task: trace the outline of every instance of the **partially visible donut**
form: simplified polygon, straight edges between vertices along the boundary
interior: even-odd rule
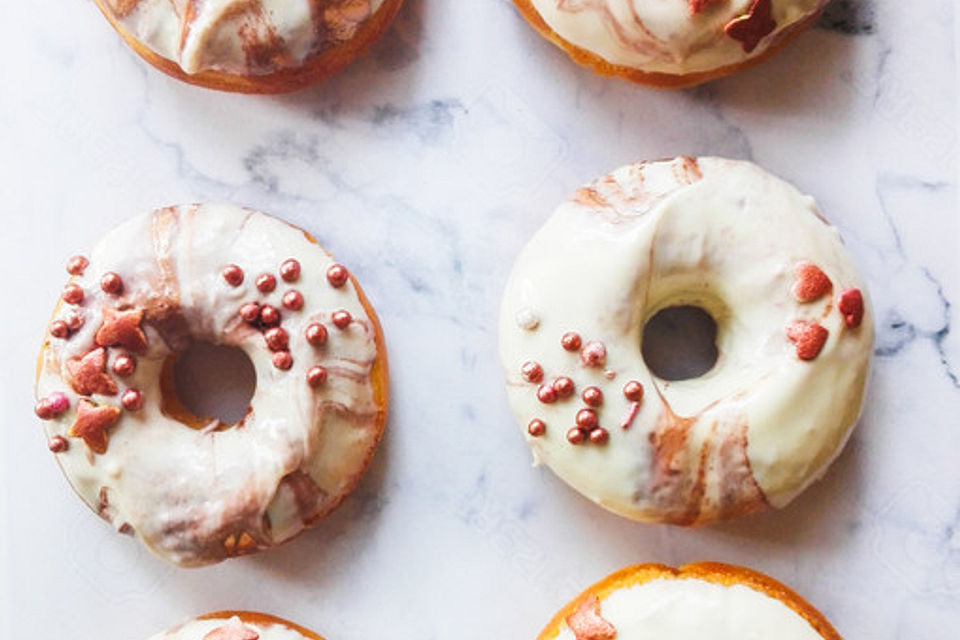
[[[179,80],[213,89],[245,93],[280,93],[294,91],[332,76],[350,63],[383,34],[402,4],[402,0],[292,0],[281,2],[268,2],[264,0],[222,0],[202,2],[173,2],[169,0],[94,0],[102,12],[131,48],[153,66]]]
[[[76,257],[67,264],[70,277],[54,313],[39,357],[36,388],[38,416],[45,419],[49,445],[68,480],[88,505],[120,531],[135,534],[154,553],[183,567],[206,564],[280,544],[330,512],[358,483],[373,454],[385,424],[388,395],[386,352],[378,319],[352,275],[300,229],[265,214],[233,206],[209,204],[171,207],[133,218],[108,234],[87,258]],[[172,379],[173,361],[195,339],[237,347],[249,356],[258,380],[247,414],[234,426],[192,414],[178,399]]]
[[[658,564],[641,564],[620,570],[591,586],[557,613],[536,640],[642,640],[657,638],[676,640],[742,640],[746,638],[775,638],[779,640],[843,640],[825,617],[798,594],[774,579],[746,568],[717,563],[703,562],[684,566],[678,569]]]
[[[283,619],[268,614],[245,611],[222,611],[204,615],[152,636],[149,640],[325,640],[321,636],[305,628]]]
[[[602,75],[619,77],[645,85],[662,88],[680,88],[699,84],[757,64],[775,53],[817,19],[827,0],[604,0],[514,0],[520,12],[541,35],[564,51],[576,62]]]
[[[864,285],[836,230],[821,217],[812,198],[748,162],[711,158],[679,158],[624,167],[582,188],[556,210],[518,256],[504,294],[500,320],[500,350],[510,403],[538,462],[545,463],[582,494],[610,510],[637,520],[693,525],[785,505],[822,474],[843,447],[859,415],[872,354],[873,328]],[[717,361],[707,373],[690,379],[666,380],[650,371],[641,348],[646,323],[661,310],[686,305],[703,308],[716,322]]]

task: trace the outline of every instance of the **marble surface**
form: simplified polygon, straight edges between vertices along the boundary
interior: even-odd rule
[[[533,637],[556,609],[585,585],[628,563],[712,559],[750,565],[793,585],[824,611],[849,638],[956,638],[960,624],[960,372],[957,182],[955,7],[949,0],[835,2],[824,20],[774,61],[735,77],[683,92],[657,92],[590,75],[533,34],[506,0],[409,0],[387,37],[338,79],[296,95],[274,98],[223,95],[182,85],[150,69],[124,46],[88,0],[8,2],[0,51],[0,190],[4,222],[0,263],[8,283],[0,448],[0,638],[137,640],[196,613],[223,608],[257,608],[298,621],[336,640]],[[785,510],[699,530],[633,524],[592,506],[543,469],[535,469],[506,404],[495,346],[497,306],[513,257],[558,201],[591,177],[630,161],[678,154],[717,154],[754,160],[816,196],[865,272],[874,301],[878,334],[875,364],[865,414],[847,449],[824,479]],[[192,572],[169,567],[102,523],[75,498],[55,465],[31,410],[33,361],[46,320],[65,277],[62,263],[130,214],[170,203],[211,199],[236,201],[275,213],[309,229],[357,273],[382,316],[391,357],[393,394],[388,436],[361,488],[328,521],[276,551]]]

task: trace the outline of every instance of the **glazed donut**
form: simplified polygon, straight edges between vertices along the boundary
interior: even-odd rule
[[[209,0],[201,3],[165,0],[94,0],[102,12],[127,43],[146,61],[174,78],[207,88],[244,93],[280,93],[294,91],[332,76],[352,61],[382,35],[402,4],[402,0],[285,0],[280,2],[261,0]]]
[[[520,12],[541,35],[564,51],[576,62],[604,76],[615,76],[653,87],[678,88],[696,85],[759,63],[780,49],[791,39],[815,22],[828,0],[628,0],[514,0]]]
[[[246,611],[223,611],[204,615],[153,636],[148,640],[324,640],[321,636],[289,621],[268,614]]]
[[[823,472],[843,446],[859,414],[871,357],[873,330],[862,282],[837,233],[820,215],[812,199],[751,163],[717,158],[679,159],[625,166],[583,188],[559,208],[520,253],[506,287],[500,316],[500,348],[510,402],[538,462],[544,462],[578,491],[608,509],[636,520],[692,525],[785,505]],[[663,310],[681,306],[700,307],[715,320],[717,361],[704,376],[668,381],[651,373],[641,350],[646,322]]]
[[[49,446],[71,485],[90,507],[120,531],[136,535],[155,554],[180,566],[197,566],[281,544],[328,513],[355,487],[370,461],[385,425],[388,391],[386,352],[379,320],[353,277],[300,229],[265,214],[229,205],[209,204],[165,208],[127,221],[103,238],[88,258],[78,256],[68,261],[69,278],[44,339],[38,364],[36,415],[45,420]],[[172,374],[175,360],[195,339],[236,347],[250,358],[258,381],[245,416],[235,426],[194,415],[178,399]]]
[[[843,640],[824,616],[800,596],[772,578],[745,568],[717,563],[695,563],[677,569],[657,564],[644,564],[626,568],[610,575],[590,587],[561,610],[540,633],[538,640],[635,640],[651,638],[669,638],[673,640],[739,640],[745,638],[776,638],[780,640]]]

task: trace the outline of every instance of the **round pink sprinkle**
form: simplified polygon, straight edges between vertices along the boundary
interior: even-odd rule
[[[624,396],[629,400],[633,402],[638,402],[642,399],[644,390],[642,384],[636,380],[627,382],[623,389]]]
[[[68,396],[62,392],[54,392],[47,397],[47,401],[54,415],[58,415],[63,413],[69,408],[70,404]]]
[[[89,263],[88,259],[81,255],[77,255],[70,258],[67,263],[66,269],[69,274],[78,276],[82,274],[88,265]]]
[[[275,327],[268,330],[264,334],[265,340],[269,349],[273,351],[284,351],[288,348],[289,338],[286,330],[279,327]]]
[[[338,288],[343,286],[346,282],[348,280],[349,274],[348,270],[343,266],[339,264],[333,264],[327,271],[327,278],[329,283],[334,287]]]
[[[528,427],[528,432],[531,436],[535,437],[539,437],[544,435],[546,429],[546,425],[543,420],[538,419],[534,419],[529,422]]]
[[[327,370],[321,366],[314,366],[307,371],[306,378],[309,386],[315,388],[325,383],[327,376]]]
[[[584,431],[577,427],[573,427],[567,431],[566,437],[568,441],[572,444],[576,445],[581,444],[584,440],[586,436]]]
[[[559,397],[566,397],[570,395],[574,392],[575,386],[573,382],[570,378],[564,376],[562,377],[558,377],[553,383],[553,388]]]
[[[43,420],[48,420],[53,418],[54,414],[49,402],[45,397],[36,402],[34,409],[36,415]]]
[[[244,272],[237,264],[230,264],[223,268],[222,275],[225,281],[231,286],[236,287],[243,283],[244,277]]]
[[[71,283],[64,287],[62,299],[69,304],[80,304],[84,299],[84,289],[77,284]]]
[[[327,342],[328,334],[326,327],[319,323],[312,323],[305,329],[305,336],[309,344],[316,346],[322,346]]]
[[[119,295],[124,290],[123,282],[120,276],[113,272],[107,272],[101,277],[100,284],[101,289],[106,293],[110,295]]]
[[[258,290],[264,293],[272,292],[276,286],[276,278],[271,274],[266,273],[259,276],[256,280],[256,286]]]
[[[68,336],[69,330],[67,323],[61,320],[54,320],[50,326],[49,331],[52,336],[56,338],[64,338]]]
[[[254,302],[249,302],[242,305],[239,311],[239,314],[242,319],[249,324],[255,324],[259,319],[261,311],[260,305]]]
[[[537,392],[537,396],[540,401],[547,404],[555,402],[557,398],[557,393],[551,385],[544,384],[539,387]]]
[[[291,282],[296,280],[299,278],[301,271],[301,265],[296,259],[288,259],[281,264],[280,269],[280,273],[283,280],[287,282]]]
[[[282,303],[285,308],[292,310],[299,310],[303,307],[304,299],[301,293],[296,290],[290,290],[285,293],[282,298]]]
[[[83,326],[85,322],[85,318],[80,312],[74,312],[69,314],[66,318],[66,322],[67,326],[70,331],[77,331]]]
[[[57,435],[49,439],[48,444],[49,450],[54,453],[61,453],[66,451],[69,447],[68,441],[61,436]]]
[[[562,348],[568,351],[575,351],[579,349],[581,345],[581,337],[576,332],[568,332],[563,335],[561,339]]]
[[[131,411],[136,411],[142,408],[143,404],[143,395],[139,390],[131,388],[126,390],[121,397],[121,403],[126,410]]]
[[[340,329],[344,329],[352,322],[352,316],[347,310],[337,310],[332,315],[332,321],[335,326]]]
[[[588,431],[589,431],[596,427],[598,423],[598,418],[596,413],[590,409],[581,409],[576,416],[576,422],[577,426]]]
[[[580,353],[581,362],[584,366],[593,367],[601,366],[605,363],[606,351],[605,347],[602,342],[592,341],[585,344]]]
[[[274,307],[270,305],[264,305],[260,310],[259,318],[261,323],[265,326],[272,326],[278,324],[280,321],[280,312]]]
[[[293,363],[293,359],[289,351],[279,351],[274,354],[272,360],[274,366],[279,369],[284,370],[290,369]]]
[[[603,392],[597,387],[591,386],[584,389],[581,396],[585,404],[592,407],[599,407],[603,402]]]
[[[112,369],[117,376],[126,377],[134,373],[136,366],[136,361],[134,357],[126,354],[120,354],[115,360],[112,366]]]
[[[601,427],[597,427],[590,432],[589,437],[592,443],[597,444],[603,444],[608,441],[609,434],[607,430]]]
[[[539,383],[543,378],[543,369],[537,362],[529,361],[523,364],[521,368],[521,374],[526,381],[533,383]]]

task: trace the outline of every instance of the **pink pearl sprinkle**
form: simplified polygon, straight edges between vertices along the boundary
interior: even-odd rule
[[[52,437],[48,442],[48,447],[51,452],[56,453],[61,453],[67,451],[69,447],[69,444],[67,440],[61,436],[57,435]]]
[[[306,329],[305,336],[309,344],[316,346],[322,346],[328,341],[328,332],[325,326],[319,323],[311,323]]]
[[[606,348],[602,342],[592,341],[584,345],[581,351],[580,356],[582,364],[588,367],[597,367],[604,365],[606,354]]]
[[[543,369],[537,362],[529,361],[523,364],[521,368],[521,374],[526,381],[533,383],[539,383],[543,378]]]
[[[539,437],[545,434],[546,429],[546,425],[543,420],[538,419],[534,419],[529,422],[528,427],[528,432],[531,436],[535,437]]]
[[[287,331],[279,327],[275,327],[268,330],[264,333],[265,340],[269,349],[273,351],[284,351],[287,349],[289,342]]]
[[[139,390],[131,388],[124,392],[121,397],[121,403],[126,410],[131,411],[136,411],[142,408],[143,404],[143,395]]]
[[[599,407],[603,402],[603,392],[597,387],[591,386],[584,389],[581,396],[585,404],[592,407]]]
[[[136,360],[132,356],[125,354],[120,354],[115,360],[112,366],[114,373],[121,377],[125,377],[133,374],[136,368]]]
[[[69,274],[78,276],[82,274],[88,265],[89,263],[88,259],[80,255],[70,257],[66,269]]]
[[[568,332],[563,335],[561,339],[561,346],[568,351],[577,351],[581,346],[581,339],[580,335],[574,332]]]
[[[338,288],[343,286],[346,282],[348,280],[349,274],[348,270],[343,266],[339,264],[333,264],[328,270],[326,275],[329,283],[334,287]]]
[[[332,314],[332,321],[335,326],[340,329],[344,329],[352,322],[352,316],[347,310],[338,310]]]
[[[276,308],[270,305],[264,305],[260,310],[260,322],[265,326],[272,326],[277,324],[281,321],[280,313]]]
[[[249,324],[255,324],[259,319],[261,311],[260,305],[254,302],[249,302],[242,305],[239,311],[239,314],[242,319]]]
[[[271,274],[266,274],[266,273],[259,276],[256,281],[256,286],[259,291],[265,293],[272,292],[276,286],[276,278]]]
[[[124,290],[123,282],[120,276],[113,272],[108,272],[101,277],[100,284],[102,290],[109,295],[119,295]]]
[[[591,442],[598,445],[606,443],[609,437],[609,434],[607,430],[601,427],[598,427],[590,432],[589,437]]]
[[[557,378],[553,383],[553,388],[559,397],[567,397],[573,393],[575,388],[574,382],[568,377],[563,376]]]
[[[325,383],[327,376],[327,370],[321,366],[314,366],[307,371],[306,378],[309,386],[315,388]]]
[[[292,310],[299,310],[303,307],[304,299],[301,293],[296,290],[290,290],[285,293],[282,298],[282,303],[285,308]]]
[[[537,391],[537,396],[540,401],[547,404],[555,402],[557,398],[557,393],[551,385],[544,384],[539,387]]]
[[[299,278],[301,271],[301,265],[296,259],[288,259],[281,264],[280,269],[280,273],[283,280],[287,282],[291,282],[296,280]]]
[[[282,370],[286,370],[290,369],[293,363],[293,359],[289,351],[279,351],[274,353],[272,361],[275,367]]]
[[[70,406],[70,401],[67,395],[62,392],[54,392],[48,396],[47,400],[54,415],[59,415],[66,411]]]
[[[65,286],[62,296],[62,299],[69,304],[80,304],[84,299],[84,289],[77,284],[72,283]]]
[[[244,272],[238,265],[230,264],[223,268],[222,272],[222,276],[229,285],[235,287],[239,286],[244,281]]]
[[[572,427],[574,428],[569,429],[566,435],[567,439],[571,444],[578,445],[584,442],[586,436],[585,432],[581,429],[577,427]]]
[[[51,323],[49,330],[51,335],[56,338],[66,338],[69,333],[69,328],[66,322],[60,320],[56,320]]]

